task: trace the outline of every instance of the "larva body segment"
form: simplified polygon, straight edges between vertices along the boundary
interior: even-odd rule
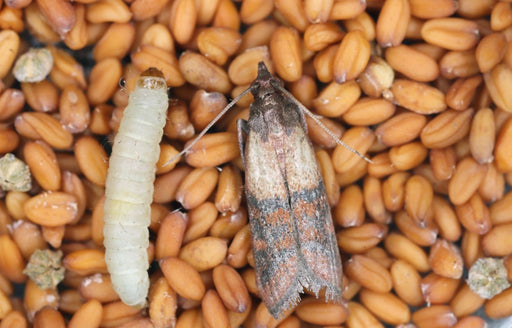
[[[166,111],[168,107],[167,85],[161,73],[154,69],[149,69],[141,75],[134,90],[129,97],[129,103],[125,110],[118,132],[115,138],[110,158],[106,184],[104,212],[104,236],[105,258],[114,288],[124,303],[133,306],[145,306],[149,286],[147,249],[149,241],[150,205],[152,201],[156,166],[160,151],[159,145],[166,120]]]

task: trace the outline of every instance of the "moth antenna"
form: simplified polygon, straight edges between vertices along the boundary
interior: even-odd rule
[[[245,95],[250,92],[252,87],[250,86],[236,97],[228,104],[226,106],[206,127],[202,130],[192,142],[179,153],[166,162],[163,166],[165,166],[173,162],[181,156],[185,154],[199,141],[216,122]]]
[[[316,124],[322,128],[337,144],[342,146],[351,152],[357,155],[369,163],[374,165],[374,162],[367,157],[348,145],[342,141],[330,130],[318,119],[318,117],[297,100],[290,92],[283,87],[280,86],[281,91],[293,100],[305,114],[314,120]]]

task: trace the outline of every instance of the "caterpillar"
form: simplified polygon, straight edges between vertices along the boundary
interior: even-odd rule
[[[166,120],[166,113],[168,106],[167,85],[162,73],[156,69],[150,68],[141,74],[133,91],[130,95],[128,105],[124,111],[118,132],[114,140],[106,182],[104,212],[104,235],[105,259],[114,289],[125,304],[140,307],[145,306],[149,286],[147,249],[149,242],[150,205],[152,201],[156,166],[160,151],[159,145]]]

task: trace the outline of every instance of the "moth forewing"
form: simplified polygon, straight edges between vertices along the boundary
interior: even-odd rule
[[[166,120],[166,112],[168,105],[167,86],[162,73],[155,69],[149,69],[143,73],[137,82],[134,91],[130,94],[128,105],[124,111],[118,132],[114,140],[106,183],[104,213],[104,231],[105,260],[115,290],[125,304],[136,306],[145,306],[149,285],[147,270],[149,266],[147,251],[149,241],[150,205],[152,201],[156,166],[160,151],[159,145]]]
[[[342,284],[342,272],[341,261],[325,189],[312,146],[307,135],[302,108],[297,105],[297,101],[288,94],[283,93],[279,81],[270,75],[263,63],[259,64],[258,77],[250,88],[255,100],[251,106],[249,120],[239,124],[239,140],[244,162],[246,182],[245,186],[253,244],[257,285],[262,299],[272,316],[279,318],[299,302],[301,293],[307,290],[317,294],[324,289],[326,301],[341,302]]]

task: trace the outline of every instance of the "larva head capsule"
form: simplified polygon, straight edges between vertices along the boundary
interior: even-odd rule
[[[167,85],[163,73],[156,68],[152,67],[142,73],[137,82],[137,87],[156,90],[157,89],[167,89]]]

